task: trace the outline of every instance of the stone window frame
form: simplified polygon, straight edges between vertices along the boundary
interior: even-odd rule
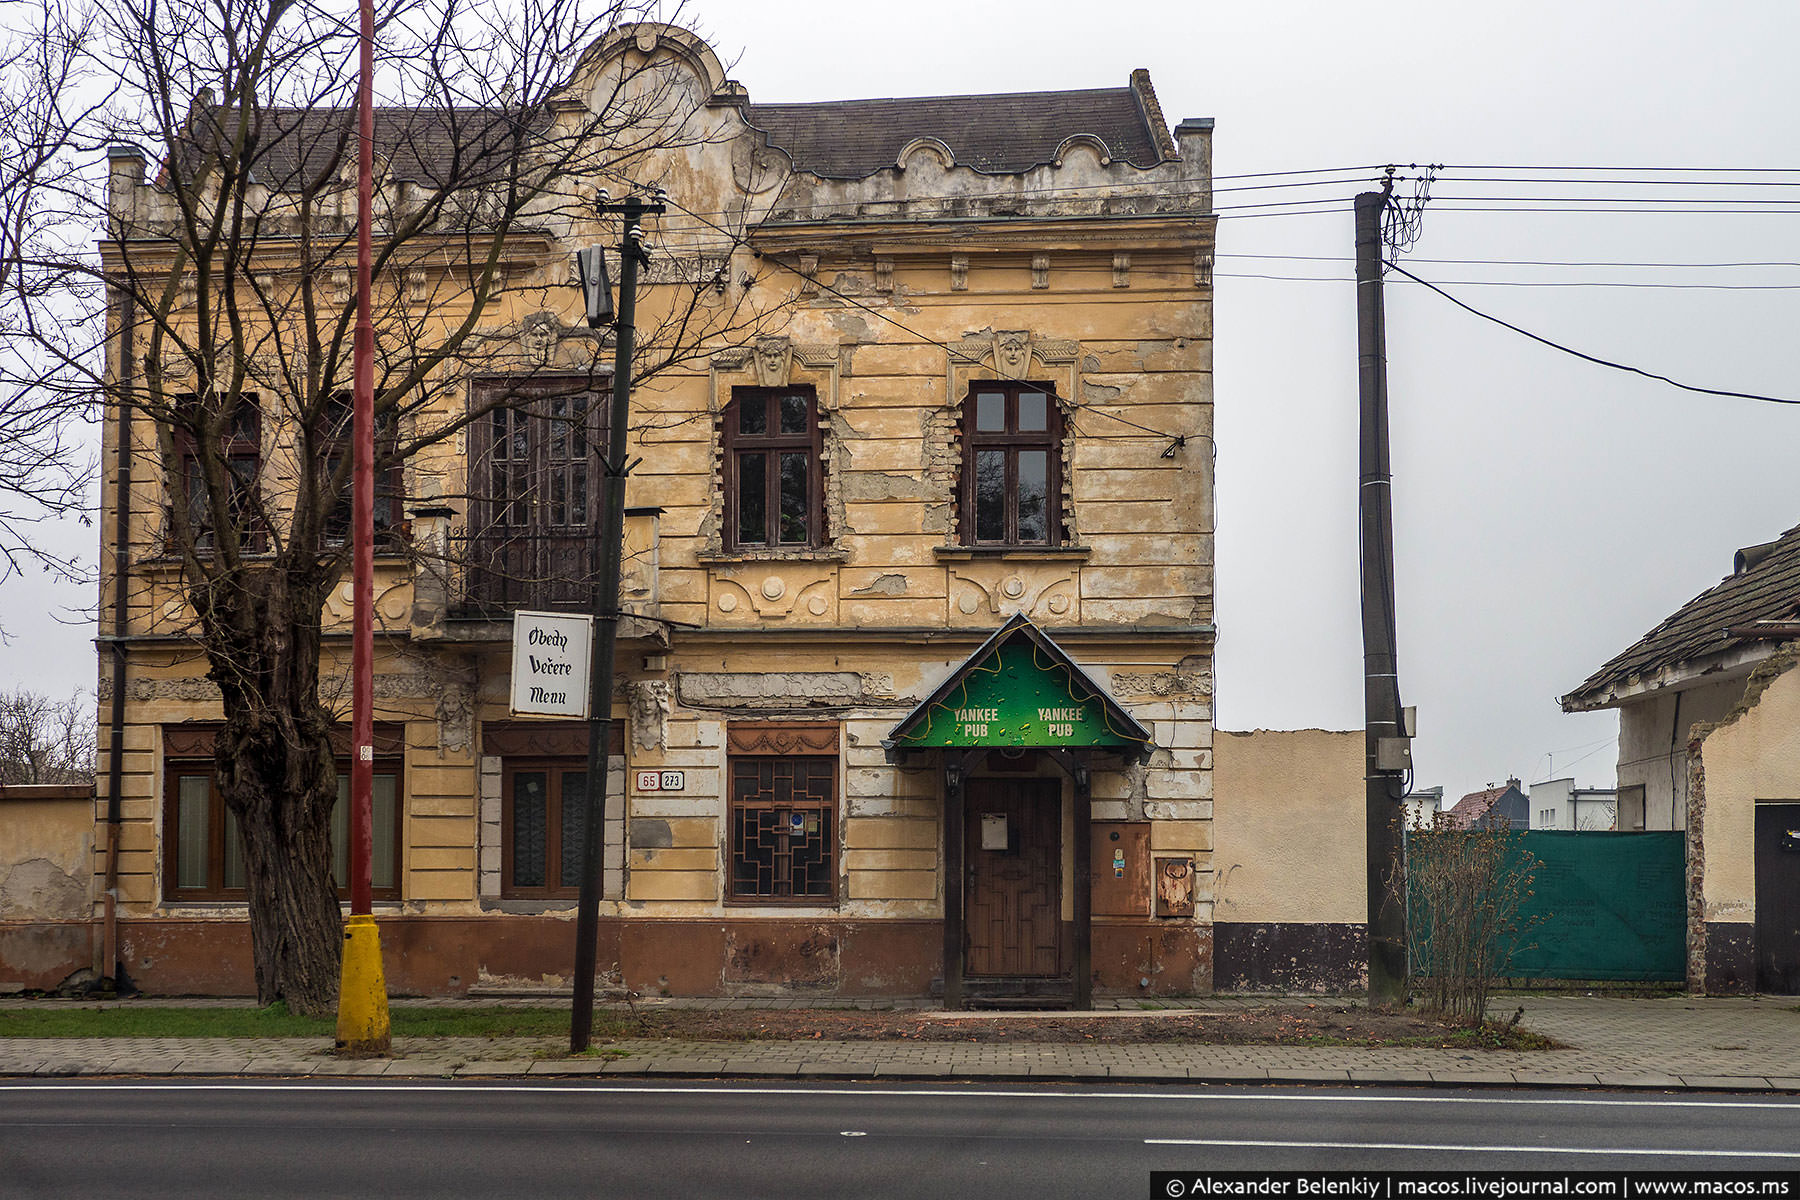
[[[709,361],[709,428],[711,464],[708,506],[700,525],[702,545],[697,558],[702,562],[800,561],[843,561],[848,553],[839,543],[845,525],[841,467],[845,463],[838,417],[841,371],[836,345],[799,343],[783,338],[761,339],[756,346],[729,347],[712,355]],[[811,386],[818,429],[817,473],[821,484],[817,506],[819,528],[810,546],[736,547],[728,531],[727,472],[724,417],[737,388],[775,388]],[[776,344],[784,351],[784,364],[773,371],[758,356],[758,350]]]
[[[844,875],[844,804],[840,725],[835,722],[805,721],[731,721],[727,723],[723,805],[725,816],[721,852],[724,865],[723,900],[728,907],[837,908],[846,894]],[[740,806],[734,795],[734,779],[738,764],[796,758],[831,763],[827,774],[832,793],[828,801],[832,828],[824,834],[831,861],[824,874],[830,885],[829,894],[790,896],[736,893],[734,886],[735,866],[738,854],[736,813]]]
[[[481,723],[479,770],[477,893],[483,907],[514,911],[545,911],[569,908],[578,891],[532,889],[518,894],[507,890],[507,801],[505,790],[513,766],[529,764],[585,767],[588,747],[588,722],[493,719]],[[625,721],[615,718],[609,725],[606,783],[608,797],[622,797],[625,789]],[[624,853],[620,837],[610,838],[603,847],[603,898],[622,898]],[[625,828],[624,800],[618,799],[607,822],[607,830]]]
[[[927,448],[926,476],[947,515],[945,539],[939,554],[957,557],[980,553],[1029,555],[1084,552],[1073,491],[1074,416],[1079,410],[1082,379],[1081,346],[1078,340],[1041,337],[1028,331],[988,331],[946,345],[945,393],[942,407],[929,412],[924,432]],[[1048,384],[1061,426],[1058,495],[1054,498],[1061,526],[1052,545],[1031,544],[1020,546],[977,543],[962,530],[963,466],[966,452],[963,433],[963,407],[975,386],[983,382]],[[1027,348],[1016,371],[1001,367],[1001,341],[1011,332],[1023,338]]]

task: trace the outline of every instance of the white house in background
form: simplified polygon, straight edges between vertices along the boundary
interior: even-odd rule
[[[1421,788],[1408,793],[1403,799],[1405,828],[1412,829],[1429,827],[1442,807],[1444,788],[1440,785],[1429,788]]]
[[[1529,790],[1530,830],[1607,831],[1616,829],[1617,791],[1612,789],[1576,788],[1572,777],[1534,783]]]

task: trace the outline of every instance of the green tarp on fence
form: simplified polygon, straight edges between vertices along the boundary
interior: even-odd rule
[[[1682,981],[1685,977],[1685,835],[1680,832],[1565,832],[1544,830],[1513,834],[1516,852],[1531,854],[1541,863],[1522,917],[1543,917],[1528,931],[1507,972],[1511,978],[1611,981]]]

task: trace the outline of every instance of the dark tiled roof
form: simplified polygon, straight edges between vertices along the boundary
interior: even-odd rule
[[[1136,88],[1126,88],[746,106],[746,120],[768,134],[770,144],[787,152],[798,169],[826,178],[857,179],[894,165],[902,148],[917,138],[932,137],[948,145],[958,164],[986,173],[1017,173],[1053,160],[1062,141],[1077,134],[1092,134],[1107,144],[1111,157],[1144,169],[1164,161],[1168,131],[1153,129]],[[1154,101],[1145,78],[1143,95]]]
[[[1762,639],[1734,636],[1728,631],[1760,621],[1793,621],[1800,612],[1800,525],[1771,542],[1739,551],[1735,573],[1690,601],[1624,651],[1606,663],[1561,701],[1566,710],[1605,706],[1608,692],[1646,672],[1767,642]]]
[[[503,174],[518,130],[508,114],[497,110],[431,108],[419,109],[377,108],[374,115],[375,153],[385,164],[384,177],[433,186],[454,181],[461,186],[477,184],[482,173]],[[327,173],[353,169],[356,151],[356,114],[353,108],[271,108],[259,113],[251,165],[255,181],[277,191],[293,191]],[[235,137],[237,109],[215,108],[196,112],[183,155],[192,169],[210,125],[222,137]]]

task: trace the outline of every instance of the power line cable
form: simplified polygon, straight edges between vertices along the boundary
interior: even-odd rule
[[[1710,395],[1786,405],[1800,405],[1800,400],[1732,390],[1710,388],[1687,384],[1648,370],[1591,355],[1532,332],[1472,306],[1439,287],[1419,277],[1390,261],[1386,265],[1390,270],[1423,286],[1471,314],[1510,330],[1548,347],[1598,365],[1663,382],[1682,390]]]

